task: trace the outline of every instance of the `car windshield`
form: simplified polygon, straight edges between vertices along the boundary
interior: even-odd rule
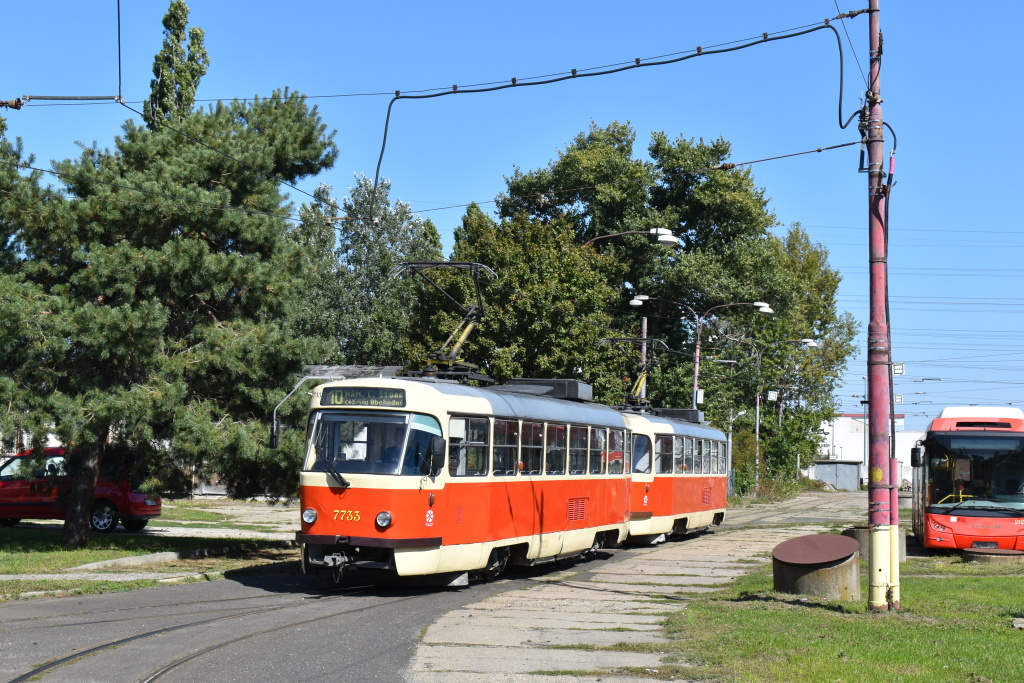
[[[1024,437],[997,433],[952,434],[932,434],[925,443],[927,474],[931,487],[931,505],[936,507],[966,509],[978,507],[1024,509]]]
[[[403,413],[355,413],[347,411],[319,410],[311,414],[309,419],[307,453],[305,471],[423,476],[429,473],[429,446],[431,438],[442,435],[440,426],[433,417]]]

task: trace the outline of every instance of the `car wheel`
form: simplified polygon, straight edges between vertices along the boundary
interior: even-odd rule
[[[118,514],[116,508],[108,502],[100,502],[94,506],[90,520],[91,528],[95,531],[102,533],[108,533],[115,530],[118,522]]]
[[[140,520],[136,519],[131,520],[122,520],[121,523],[127,531],[134,532],[140,531],[147,526],[149,520],[143,519]]]
[[[20,519],[8,518],[0,518],[0,526],[13,526],[17,524],[21,521]]]

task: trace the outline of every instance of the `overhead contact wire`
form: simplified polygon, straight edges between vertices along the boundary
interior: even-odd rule
[[[839,115],[840,127],[845,128],[859,112],[855,112],[845,124],[842,122],[843,52],[841,37],[836,29],[827,22],[780,35],[762,34],[761,38],[735,45],[704,50],[701,46],[681,56],[668,59],[645,61],[637,58],[631,63],[621,63],[610,68],[596,71],[581,71],[576,69],[547,78],[522,82],[513,77],[510,81],[486,87],[464,87],[460,89],[458,85],[453,85],[450,90],[441,91],[424,94],[404,94],[397,89],[387,108],[381,148],[376,167],[370,206],[372,212],[382,164],[386,148],[392,112],[395,102],[404,99],[428,99],[460,94],[476,94],[499,91],[517,87],[527,87],[545,85],[576,79],[610,75],[638,68],[669,65],[702,56],[727,53],[775,41],[798,37],[825,29],[832,30],[836,38],[840,56],[840,82]]]

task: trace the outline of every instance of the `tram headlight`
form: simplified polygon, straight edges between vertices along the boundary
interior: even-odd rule
[[[933,520],[929,520],[929,524],[930,528],[934,531],[940,532],[944,532],[948,531],[947,527],[941,524],[940,524]]]
[[[389,511],[381,511],[376,517],[375,522],[377,526],[383,529],[389,527],[392,522],[392,517]]]
[[[317,513],[315,509],[311,508],[307,508],[302,511],[302,521],[308,524],[313,524],[317,519]]]

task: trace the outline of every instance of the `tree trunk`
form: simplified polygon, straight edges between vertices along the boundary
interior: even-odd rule
[[[68,448],[65,465],[69,467],[71,485],[68,494],[66,515],[60,542],[68,549],[75,549],[87,546],[89,542],[90,524],[94,492],[98,477],[100,462],[108,444],[105,437],[99,444],[81,448]]]

